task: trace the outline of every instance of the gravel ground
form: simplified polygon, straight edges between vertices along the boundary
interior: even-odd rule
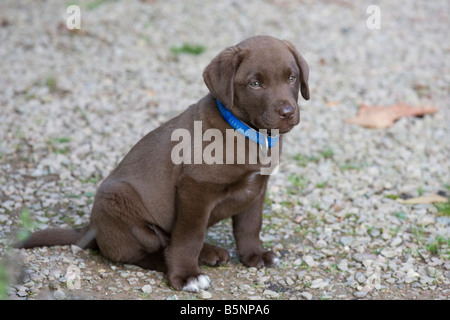
[[[450,130],[448,42],[449,4],[446,0],[424,1],[299,1],[289,0],[253,1],[70,1],[81,6],[81,30],[74,33],[65,28],[67,1],[23,1],[5,0],[0,3],[0,252],[0,297],[14,299],[419,299],[449,299],[450,277],[450,215],[444,205],[423,204],[405,205],[393,199],[433,194],[450,195]],[[237,261],[230,219],[210,228],[207,241],[224,246],[232,255],[231,264],[217,268],[203,268],[213,282],[211,289],[197,294],[171,291],[163,274],[107,261],[98,252],[79,250],[75,247],[58,247],[17,250],[8,246],[14,236],[25,236],[27,231],[56,226],[82,226],[87,223],[96,188],[134,144],[144,135],[208,93],[202,78],[203,67],[222,49],[255,34],[268,34],[294,42],[310,65],[311,100],[303,103],[301,124],[287,136],[280,172],[271,178],[265,203],[262,235],[265,245],[276,252],[281,261],[277,268],[245,268]],[[348,124],[343,120],[354,117],[361,103],[387,106],[398,102],[439,107],[438,113],[420,118],[402,118],[389,129],[374,130]],[[377,4],[381,10],[381,30],[366,28],[367,6]],[[206,49],[199,54],[174,53],[183,43]]]

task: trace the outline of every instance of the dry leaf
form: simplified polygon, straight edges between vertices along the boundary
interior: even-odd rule
[[[340,104],[340,102],[338,101],[329,101],[326,103],[327,107],[331,108],[336,106]]]
[[[334,203],[332,206],[334,210],[335,213],[337,213],[343,210],[344,208],[338,204]]]
[[[304,218],[303,216],[299,215],[294,219],[294,222],[299,224]]]
[[[404,200],[402,199],[397,199],[397,201],[403,204],[429,204],[439,202],[446,202],[449,200],[445,197],[441,196],[437,194],[433,194],[431,195],[418,197],[416,198],[412,198]]]
[[[371,106],[364,104],[361,105],[356,118],[346,119],[346,122],[360,125],[369,128],[386,128],[392,126],[395,121],[402,117],[409,116],[420,116],[437,112],[439,110],[434,106],[425,106],[413,107],[403,103],[398,103],[388,107],[376,106]]]

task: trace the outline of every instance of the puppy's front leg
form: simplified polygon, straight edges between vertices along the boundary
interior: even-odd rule
[[[266,250],[263,247],[259,236],[262,225],[262,213],[265,194],[265,186],[264,189],[251,205],[241,212],[233,217],[233,232],[236,242],[238,253],[243,264],[249,267],[255,267],[260,268],[264,266],[273,267],[279,262],[274,252]]]
[[[177,185],[177,215],[171,236],[171,240],[166,252],[166,260],[168,268],[168,276],[171,286],[178,290],[197,292],[201,289],[205,289],[209,287],[210,281],[209,277],[200,273],[198,262],[199,256],[202,249],[208,221],[212,208],[211,198],[208,194],[207,188],[203,185],[196,182],[188,176],[183,176],[179,181]]]

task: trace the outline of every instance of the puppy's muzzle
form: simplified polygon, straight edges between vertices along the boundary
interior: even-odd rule
[[[288,104],[281,106],[278,111],[279,113],[280,118],[284,120],[289,120],[293,118],[295,114],[295,109],[292,105]]]

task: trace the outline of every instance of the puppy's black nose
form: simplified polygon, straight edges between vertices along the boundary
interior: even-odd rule
[[[279,114],[282,119],[290,119],[294,116],[294,112],[295,110],[293,106],[289,105],[284,105],[279,108]]]

